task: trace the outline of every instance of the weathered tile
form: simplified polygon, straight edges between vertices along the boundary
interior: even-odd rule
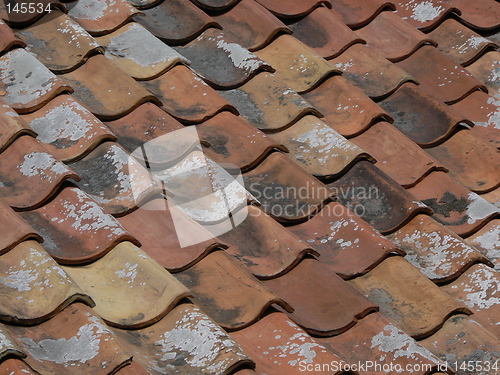
[[[26,113],[37,109],[41,107],[63,91],[67,91],[71,92],[72,88],[66,85],[31,54],[24,49],[15,49],[0,57],[0,79],[3,83],[3,100],[20,113]]]
[[[43,242],[42,237],[31,228],[25,221],[21,219],[19,215],[7,205],[0,201],[0,228],[2,228],[2,235],[0,238],[0,255],[6,253],[19,244],[29,239]]]
[[[404,83],[409,81],[416,82],[412,76],[393,63],[379,55],[373,50],[365,45],[354,44],[341,55],[329,61],[336,68],[344,72],[343,76],[360,89],[367,95],[375,100],[382,99],[395,91],[400,86]]]
[[[215,374],[228,375],[233,373],[233,369],[246,365],[252,365],[252,361],[236,342],[231,339],[226,332],[211,320],[198,308],[189,304],[182,304],[173,309],[168,315],[155,324],[144,329],[127,331],[125,330],[113,329],[120,341],[134,356],[134,360],[144,367],[152,375],[160,375],[174,372],[181,375],[190,375]]]
[[[294,160],[308,172],[321,179],[330,179],[343,173],[358,161],[367,159],[374,162],[375,160],[362,149],[339,134],[325,123],[316,117],[311,115],[306,115],[290,127],[280,132],[271,134],[272,138],[276,140],[287,147],[290,152],[287,156]]]
[[[455,313],[460,312],[471,313],[465,306],[449,296],[401,256],[389,257],[368,273],[349,282],[369,298],[373,302],[377,304],[384,315],[393,321],[409,335],[416,338],[426,337],[439,329],[448,317]]]
[[[150,373],[145,370],[145,368],[135,361],[132,361],[131,363],[119,369],[115,374],[118,375],[150,375]],[[139,1],[141,0],[137,0],[135,1]],[[130,2],[133,3],[133,1]]]
[[[164,1],[153,7],[142,10],[143,16],[134,17],[135,21],[141,24],[153,34],[168,44],[183,44],[195,38],[205,30],[211,27],[220,27],[214,20],[188,0],[172,0],[168,1]]]
[[[481,194],[482,198],[491,203],[497,207],[500,208],[500,187],[499,187],[487,193]]]
[[[405,259],[419,269],[426,276],[430,279],[436,282],[444,282],[454,278],[475,262],[488,262],[488,260],[478,251],[449,229],[440,224],[432,218],[426,215],[418,215],[403,227],[393,234],[388,235],[389,239],[406,252]]]
[[[198,123],[203,122],[221,111],[228,110],[238,115],[237,110],[227,101],[188,68],[182,65],[178,65],[159,77],[149,81],[141,81],[142,85],[148,90],[159,98],[163,104],[162,108],[175,118],[186,123]]]
[[[94,306],[92,299],[84,293],[43,248],[37,241],[25,241],[7,253],[1,256],[0,267],[0,320],[9,323],[27,325],[38,324],[55,316],[67,306],[73,302],[78,301]]]
[[[500,51],[492,51],[487,53],[475,62],[467,67],[467,71],[471,73],[480,81],[484,83],[487,88],[490,95],[500,99],[500,81],[499,77],[500,65]]]
[[[131,360],[131,356],[124,352],[115,336],[110,330],[89,307],[79,303],[75,303],[69,306],[50,320],[41,324],[32,327],[8,326],[8,329],[18,344],[28,355],[24,360],[29,366],[39,373],[43,374],[72,375],[81,375],[91,373],[96,375],[113,373],[115,370]]]
[[[0,363],[0,371],[3,373],[11,375],[36,375],[23,361],[15,359],[10,358]]]
[[[431,213],[430,209],[415,198],[388,176],[371,163],[365,161],[361,161],[351,168],[342,178],[328,185],[334,191],[339,202],[346,206],[376,229],[384,234],[397,230],[419,213]]]
[[[193,301],[218,324],[227,330],[240,329],[250,325],[260,318],[264,311],[274,303],[290,311],[290,306],[251,275],[245,271],[223,251],[216,251],[211,253],[187,270],[175,274],[178,280],[191,290],[194,297]]]
[[[324,117],[324,121],[343,136],[350,137],[362,132],[378,120],[384,118],[391,122],[391,117],[380,107],[371,100],[363,91],[352,84],[345,77],[339,76],[334,76],[327,80],[312,91],[303,94],[303,97],[319,110]]]
[[[316,53],[324,58],[329,59],[339,55],[352,45],[358,43],[365,43],[365,41],[344,24],[340,18],[333,12],[329,9],[325,7],[318,7],[306,17],[298,19],[291,19],[285,21],[293,32],[293,36],[315,51]]]
[[[0,155],[0,181],[2,181],[0,188],[0,196],[4,202],[14,208],[21,209],[30,209],[40,206],[46,201],[52,198],[53,195],[64,182],[69,179],[79,179],[78,175],[62,163],[57,160],[42,147],[35,139],[30,136],[22,136],[15,141],[11,146]]]
[[[262,72],[245,84],[236,89],[230,90],[219,91],[219,94],[233,104],[244,117],[254,126],[265,132],[275,132],[287,127],[295,122],[307,113],[319,115],[319,112],[297,94],[275,75],[266,72]]]
[[[18,362],[18,360],[11,357],[15,357],[22,358],[26,356],[26,355],[16,343],[11,336],[8,331],[3,328],[4,326],[0,324],[0,370],[9,369],[11,366],[15,368],[15,362]],[[11,362],[8,365],[7,362]],[[18,375],[15,372],[14,375]]]
[[[26,7],[30,3],[25,0],[12,0],[7,3],[3,1],[0,5],[0,17],[10,25],[14,27],[25,27],[35,22],[42,17],[56,9],[60,9],[62,11],[67,12],[67,8],[65,2],[50,0],[41,0],[34,4],[34,9],[30,12],[28,7],[23,13],[23,3]],[[10,3],[10,8],[6,5]]]
[[[228,11],[220,14],[214,15],[213,18],[223,27],[225,34],[229,36],[244,48],[253,51],[263,48],[271,41],[273,37],[280,33],[291,33],[291,30],[281,21],[261,5],[253,0],[241,0]]]
[[[393,3],[385,0],[336,0],[331,3],[333,9],[349,27],[353,27],[357,28],[365,25],[377,16],[381,12],[385,9],[395,10]]]
[[[32,113],[21,116],[37,134],[36,139],[56,158],[63,161],[71,161],[80,158],[89,152],[99,144],[107,140],[116,140],[116,138],[102,122],[70,95],[59,95],[44,107]]]
[[[6,149],[18,138],[23,135],[30,135],[36,138],[36,134],[26,123],[18,114],[14,109],[7,104],[6,104],[4,100],[0,99],[0,153]]]
[[[129,0],[129,2],[137,8],[140,9],[146,8],[146,9],[154,6],[163,1],[161,0]]]
[[[470,1],[462,0],[448,0],[450,3],[461,11],[460,18],[463,23],[472,29],[489,30],[497,28],[500,24],[499,17],[500,19],[500,4],[494,0],[484,0],[472,3]]]
[[[338,69],[328,63],[315,52],[297,39],[289,35],[281,35],[270,44],[264,48],[254,53],[276,69],[276,76],[287,84],[291,88],[299,93],[311,90],[329,75],[341,73]]]
[[[286,18],[291,17],[289,18],[297,17],[305,15],[309,13],[314,9],[323,5],[330,6],[330,0],[306,0],[299,2],[292,0],[272,1],[274,0],[255,0],[265,7],[278,16]]]
[[[500,271],[500,220],[496,219],[491,221],[478,231],[472,235],[465,240],[472,245],[481,252],[494,264],[495,270]]]
[[[101,119],[109,120],[120,117],[130,112],[141,104],[147,101],[151,101],[161,105],[161,102],[153,95],[140,86],[136,81],[126,74],[110,61],[102,55],[95,55],[88,59],[86,63],[72,72],[60,75],[75,91],[73,95],[81,102],[95,115]],[[95,78],[92,81],[87,78],[91,76]]]
[[[191,1],[200,7],[203,8],[210,10],[221,10],[226,9],[233,6],[234,5],[239,1],[237,0],[193,0]]]
[[[431,172],[437,170],[448,171],[443,165],[435,160],[394,126],[386,122],[380,122],[375,124],[363,133],[352,139],[352,142],[365,150],[377,160],[376,166],[382,171],[388,175],[398,183],[404,187],[410,187],[415,185]]]
[[[333,194],[327,187],[297,165],[285,155],[281,153],[272,153],[257,167],[243,176],[246,189],[259,201],[264,212],[281,222],[294,222],[301,221],[315,214],[322,206],[328,202]]]
[[[263,281],[264,285],[283,299],[293,307],[293,312],[286,312],[293,321],[305,329],[308,333],[321,336],[330,336],[347,330],[355,324],[357,320],[370,313],[377,310],[377,307],[338,276],[326,265],[314,259],[304,259],[295,267],[283,276],[275,279]]]
[[[26,43],[16,36],[12,30],[5,22],[0,19],[0,52],[4,52],[14,48],[15,47],[19,47],[21,48],[26,47]]]
[[[411,25],[425,31],[431,29],[442,20],[452,13],[460,14],[460,10],[454,7],[449,1],[443,0],[395,0],[394,3],[396,5],[397,13],[400,17]]]
[[[470,73],[454,63],[451,59],[434,47],[426,45],[422,47],[412,55],[406,59],[397,63],[398,66],[406,71],[417,79],[420,84],[419,88],[436,99],[443,102],[450,104],[456,103],[474,91],[481,89],[486,89],[484,85]]]

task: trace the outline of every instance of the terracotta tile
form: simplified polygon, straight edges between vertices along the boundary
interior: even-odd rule
[[[339,76],[334,76],[327,80],[312,91],[308,93],[303,94],[303,97],[319,110],[324,117],[324,121],[343,136],[350,137],[362,132],[379,119],[384,118],[391,120],[390,116],[381,108],[374,103],[363,91],[350,83],[345,77]]]
[[[14,109],[7,104],[6,104],[4,100],[0,99],[0,153],[7,149],[17,138],[23,135],[30,135],[36,138],[36,134],[26,123],[18,114]]]
[[[470,131],[488,141],[493,147],[500,148],[500,136],[499,131],[500,127],[499,123],[500,115],[500,100],[481,91],[477,91],[450,107],[455,110],[473,122],[475,126]]]
[[[336,336],[315,339],[321,344],[343,358],[349,363],[353,364],[364,363],[373,363],[372,367],[367,367],[363,373],[368,374],[398,374],[397,368],[406,369],[413,368],[408,373],[423,375],[428,374],[430,370],[444,369],[446,365],[431,352],[423,347],[416,341],[398,327],[381,313],[372,313],[362,319],[348,331]],[[377,371],[376,367],[388,369],[381,371]]]
[[[128,21],[132,17],[140,13],[135,7],[125,0],[78,0],[80,1],[66,4],[69,10],[68,15],[74,19],[86,30],[93,35],[100,35],[105,34],[117,29]]]
[[[460,184],[455,180],[449,174],[438,171],[430,174],[419,184],[409,189],[408,191],[428,206],[434,211],[433,218],[456,233],[461,236],[465,236],[476,231],[480,228],[493,217],[497,216],[499,209],[485,200],[480,196],[472,192]]]
[[[213,87],[217,89],[228,89],[235,88],[243,84],[249,80],[259,72],[264,71],[274,72],[274,69],[268,64],[249,51],[242,47],[222,31],[214,28],[210,28],[202,33],[198,38],[184,46],[179,47],[175,47],[176,51],[191,60],[190,67],[203,78]]]
[[[245,84],[236,89],[231,90],[219,91],[219,94],[233,104],[244,117],[254,126],[265,132],[275,132],[287,127],[295,122],[304,115],[309,113],[319,115],[319,112],[303,99],[295,91],[291,89],[275,75],[265,72],[259,74]]]
[[[124,352],[113,334],[90,308],[78,303],[71,305],[47,322],[31,327],[9,326],[8,329],[19,345],[29,355],[24,359],[28,365],[39,373],[45,374],[76,375],[92,373],[93,374],[108,374],[131,360],[130,356]]]
[[[130,242],[122,242],[107,254],[91,264],[77,267],[64,267],[65,271],[74,279],[84,292],[91,296],[96,303],[95,312],[112,326],[127,328],[137,328],[149,325],[159,320],[164,316],[183,298],[189,296],[190,292],[159,264]]]
[[[220,27],[214,20],[188,0],[171,0],[169,1],[164,1],[153,7],[142,10],[143,16],[135,17],[134,20],[141,24],[153,34],[168,44],[183,44],[195,38],[205,30],[211,27]]]
[[[411,25],[425,31],[431,29],[442,20],[452,13],[459,14],[461,13],[459,9],[455,8],[449,1],[443,0],[419,0],[415,1],[409,0],[395,0],[394,3],[396,5],[397,13],[400,17]]]
[[[23,361],[15,359],[8,359],[1,363],[0,364],[0,371],[3,373],[11,375],[36,375],[36,373],[31,370]]]
[[[4,326],[0,324],[0,370],[8,369],[11,367],[15,368],[15,363],[19,361],[11,357],[15,357],[22,358],[26,356],[26,355],[16,343],[7,330],[3,328]],[[14,375],[18,375],[15,372]]]
[[[288,18],[297,17],[305,15],[309,13],[314,9],[323,5],[330,6],[330,0],[306,0],[299,2],[292,0],[283,0],[278,2],[271,0],[255,0],[275,14],[281,17]]]
[[[14,27],[25,27],[35,22],[40,18],[55,9],[59,9],[62,11],[67,12],[66,4],[60,1],[46,0],[41,0],[36,4],[41,4],[36,7],[35,12],[22,12],[22,4],[28,5],[30,1],[20,0],[9,1],[12,11],[9,12],[5,2],[0,5],[0,17],[10,25]],[[15,6],[17,3],[19,12],[15,11],[16,7]]]
[[[318,7],[307,16],[299,19],[292,19],[285,21],[293,32],[293,36],[298,39],[311,48],[319,55],[327,59],[335,57],[339,55],[352,45],[358,43],[365,43],[365,41],[344,24],[340,18],[336,14],[326,7]]]
[[[259,201],[264,212],[281,222],[296,222],[315,214],[322,206],[328,202],[333,194],[320,182],[289,159],[286,155],[279,153],[272,153],[260,165],[243,176],[246,189]]]
[[[494,264],[495,270],[500,271],[500,220],[496,219],[491,221],[478,231],[465,240],[472,245],[481,252]]]
[[[492,51],[487,53],[471,65],[467,67],[467,71],[473,74],[477,79],[485,84],[490,95],[500,99],[500,83],[498,77],[498,71],[500,68],[500,52],[496,51]]]
[[[1,256],[0,269],[0,319],[9,323],[27,325],[38,324],[55,316],[67,306],[75,301],[80,301],[94,307],[93,299],[86,295],[41,246],[37,241],[25,241],[7,253]]]
[[[481,195],[482,198],[491,203],[497,207],[500,208],[500,188],[496,188],[496,189],[489,192]]]
[[[256,362],[256,372],[264,374],[283,374],[298,375],[307,371],[307,367],[316,364],[329,364],[334,363],[347,365],[340,358],[318,343],[285,315],[277,311],[264,317],[259,321],[248,327],[230,334]],[[340,373],[319,370],[313,373],[324,375]]]
[[[175,274],[178,280],[191,290],[194,297],[193,301],[219,325],[225,329],[240,329],[250,325],[258,319],[269,306],[276,304],[287,310],[291,309],[287,303],[266,288],[256,279],[244,270],[223,251],[216,251],[211,253],[187,270]]]
[[[82,64],[87,60],[88,56],[98,51],[103,53],[103,50],[95,40],[77,23],[70,17],[58,10],[55,10],[31,26],[20,30],[16,30],[16,35],[22,39],[27,45],[26,50],[35,55],[37,59],[54,72],[61,73],[69,71]]]
[[[255,54],[276,69],[276,77],[282,80],[294,90],[300,93],[311,90],[329,75],[341,73],[338,69],[332,66],[312,50],[297,39],[289,35],[282,35],[260,51],[255,52]]]
[[[319,261],[326,264],[333,270],[342,277],[349,278],[366,273],[386,258],[388,254],[397,252],[404,254],[393,243],[385,238],[371,226],[348,209],[337,202],[332,202],[323,208],[316,216],[305,222],[287,228],[294,234],[314,249],[320,253]]]
[[[359,44],[355,44],[338,57],[330,60],[331,65],[345,72],[343,76],[360,89],[367,95],[375,100],[384,98],[392,93],[405,82],[411,81],[415,82],[415,79],[409,74],[393,63],[379,55],[369,47]]]
[[[0,201],[0,228],[2,228],[2,235],[0,238],[0,255],[6,253],[19,244],[29,239],[41,242],[43,241],[41,236],[32,229],[25,221],[20,218],[18,214],[9,207]]]
[[[121,70],[114,64],[102,55],[95,55],[87,60],[85,64],[73,71],[60,76],[70,85],[75,89],[74,97],[80,101],[95,115],[101,119],[110,120],[120,117],[130,112],[141,104],[147,101],[151,101],[161,105],[160,101],[150,93],[143,88],[135,81]],[[89,75],[96,78],[92,80],[88,80]]]
[[[276,140],[287,147],[290,152],[288,156],[299,164],[308,172],[321,179],[330,179],[343,173],[353,165],[360,160],[369,160],[374,162],[375,160],[362,149],[339,134],[325,123],[316,117],[311,115],[307,115],[302,118],[296,123],[290,127],[280,132],[271,134],[272,138]]]
[[[444,282],[454,278],[472,264],[478,262],[489,262],[483,255],[453,232],[440,224],[432,218],[426,215],[418,215],[410,222],[393,234],[388,235],[389,239],[406,252],[405,259],[419,269],[426,276],[430,279],[436,282]]]
[[[115,375],[150,375],[150,373],[146,371],[144,367],[139,364],[138,362],[132,361],[130,364],[123,367],[115,373],[117,374]],[[133,1],[130,2],[133,3]]]
[[[231,339],[226,332],[211,320],[198,308],[190,304],[182,304],[173,309],[167,316],[155,324],[144,329],[129,331],[114,329],[115,334],[120,338],[120,342],[134,355],[134,360],[144,367],[150,375],[159,375],[174,372],[181,375],[210,373],[225,375],[233,374],[232,370],[240,366],[253,364],[251,360],[238,344]]]
[[[149,8],[154,6],[163,1],[161,0],[129,0],[129,2],[137,8],[140,9]]]
[[[473,62],[483,54],[486,50],[498,47],[496,44],[453,19],[449,18],[444,21],[441,25],[430,33],[428,36],[438,43],[438,49],[457,63],[466,66]]]
[[[192,0],[193,3],[202,8],[204,8],[210,10],[221,10],[226,9],[233,6],[234,5],[239,1],[237,0]]]
[[[448,57],[433,46],[423,46],[412,55],[406,59],[396,64],[415,77],[420,83],[419,88],[436,99],[448,104],[452,104],[459,101],[477,89],[485,89],[485,86],[467,71],[457,65]]]
[[[0,81],[2,81],[4,87],[1,93],[4,101],[18,112],[23,113],[29,112],[37,109],[41,107],[63,91],[67,91],[72,92],[72,89],[64,83],[31,54],[22,49],[16,49],[0,57]]]
[[[51,198],[61,185],[68,179],[79,179],[78,175],[56,159],[50,154],[33,138],[29,136],[24,136],[19,138],[6,150],[0,156],[0,179],[2,182],[0,189],[0,196],[4,202],[14,208],[21,209],[31,209],[39,206]]]
[[[145,80],[157,77],[177,64],[182,63],[189,64],[189,61],[159,39],[138,23],[130,22],[125,25],[116,31],[110,34],[96,38],[97,42],[105,48],[105,56],[114,63],[127,74],[138,80]],[[155,51],[154,55],[149,52],[153,50]]]
[[[449,0],[450,3],[461,11],[460,18],[462,22],[470,28],[482,30],[489,30],[500,26],[500,5],[494,0],[483,0],[479,2],[471,3],[470,1],[458,0]]]
[[[70,95],[59,95],[44,107],[35,112],[21,116],[37,134],[37,140],[56,158],[65,162],[75,160],[82,157],[103,141],[110,140],[116,140],[116,138],[102,122]]]
[[[141,82],[144,87],[159,98],[163,104],[162,108],[175,118],[186,123],[198,123],[203,122],[221,111],[228,110],[236,114],[239,114],[234,107],[188,68],[182,65],[178,65],[156,79]]]
[[[380,311],[387,317],[393,321],[409,335],[417,339],[431,334],[438,330],[449,316],[458,312],[471,313],[468,309],[462,304],[450,297],[401,256],[389,257],[367,274],[349,281],[354,286],[380,307]]]
[[[253,51],[263,48],[279,33],[291,33],[291,30],[281,21],[261,5],[253,0],[241,0],[234,5],[231,9],[224,13],[214,15],[213,18],[223,27],[225,34],[229,36],[244,48]]]
[[[16,47],[24,48],[26,45],[19,37],[14,34],[12,30],[4,21],[0,20],[0,52],[7,51]]]
[[[426,147],[441,143],[444,139],[448,138],[457,127],[459,123],[466,123],[473,127],[473,123],[466,119],[467,115],[462,114],[454,110],[454,106],[448,106],[437,100],[410,82],[401,86],[396,92],[386,99],[378,103],[381,107],[389,113],[394,119],[393,125],[413,141],[422,147]]]
[[[448,171],[443,165],[435,160],[394,126],[386,122],[380,122],[375,124],[370,128],[360,135],[352,139],[352,142],[365,150],[377,160],[376,166],[382,171],[388,175],[405,188],[413,186],[419,182],[426,176],[433,171],[438,170]]]
[[[456,133],[441,145],[426,149],[429,154],[439,162],[449,169],[451,176],[468,188],[477,193],[484,193],[492,190],[500,186],[500,150],[493,147],[466,128]]]
[[[385,9],[389,9],[394,10],[393,2],[382,0],[339,0],[331,2],[332,8],[336,13],[340,15],[344,23],[345,23],[350,27],[360,27],[365,25],[377,16],[381,12]]]
[[[435,41],[410,25],[410,24],[403,20],[396,14],[390,11],[383,11],[372,22],[360,29],[356,30],[356,34],[367,42],[370,48],[382,56],[391,61],[399,61],[404,59],[413,53],[424,44],[438,45]]]
[[[385,234],[397,230],[419,213],[431,213],[430,209],[415,198],[388,176],[371,163],[364,161],[359,162],[341,178],[335,182],[328,185],[334,192],[339,202],[347,207],[379,231]]]
[[[347,330],[355,324],[357,320],[371,312],[376,311],[378,308],[338,276],[326,265],[314,259],[304,259],[294,268],[286,274],[276,279],[263,281],[265,286],[282,298],[293,307],[294,312],[287,312],[288,316],[296,323],[305,329],[308,333],[321,336],[330,336]]]

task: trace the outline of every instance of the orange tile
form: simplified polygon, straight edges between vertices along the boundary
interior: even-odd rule
[[[2,202],[0,200],[0,227],[3,228],[2,235],[0,238],[0,255],[7,252],[22,242],[29,239],[41,242],[43,241],[40,235],[33,230],[16,212]]]
[[[36,138],[36,134],[28,125],[18,114],[13,108],[6,104],[4,100],[0,99],[0,153],[6,149],[19,137],[23,135],[30,135]]]
[[[299,2],[292,0],[283,0],[279,1],[267,0],[255,0],[257,1],[268,9],[275,14],[281,17],[287,18],[288,17],[297,17],[305,15],[309,13],[314,9],[318,7],[323,5],[330,6],[330,0],[306,0]]]
[[[395,10],[393,3],[385,0],[337,0],[332,2],[332,8],[334,12],[338,14],[347,25],[353,28],[357,28],[365,25],[377,16],[381,12],[385,9]]]
[[[4,21],[0,20],[0,51],[3,52],[7,51],[15,47],[22,47],[20,48],[26,47],[26,43],[23,42],[19,37],[15,35],[13,31]]]
[[[464,24],[473,29],[486,30],[494,29],[500,25],[499,16],[500,18],[500,5],[493,0],[485,0],[478,2],[471,3],[470,1],[462,0],[449,0],[450,3],[461,11],[460,18]]]

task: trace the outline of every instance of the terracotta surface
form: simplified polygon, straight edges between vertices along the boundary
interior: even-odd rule
[[[331,3],[333,10],[341,16],[344,23],[351,27],[355,27],[357,28],[363,26],[368,23],[379,14],[382,10],[387,9],[395,10],[392,2],[381,0],[338,0]]]
[[[500,5],[493,0],[487,0],[475,3],[471,3],[470,1],[462,0],[450,0],[450,3],[461,11],[460,20],[470,27],[474,29],[484,30],[493,29],[500,26]]]
[[[163,104],[163,109],[178,120],[187,123],[199,123],[204,121],[221,111],[228,110],[236,114],[238,114],[234,107],[209,86],[200,78],[185,66],[179,65],[170,70],[158,78],[148,81],[141,82],[144,87],[159,98]]]
[[[30,209],[38,207],[51,198],[63,183],[65,181],[69,179],[79,179],[78,175],[50,154],[33,138],[29,136],[22,136],[15,141],[7,150],[0,154],[0,180],[3,184],[0,188],[0,198],[7,204],[14,208],[21,209]]]
[[[26,355],[16,343],[12,337],[2,324],[0,326],[0,336],[2,340],[0,346],[0,359],[2,362],[0,365],[0,370],[3,370],[5,367],[15,366],[15,362],[20,362],[14,357],[20,358],[24,358]],[[8,364],[5,366],[2,366],[10,362],[10,366]],[[13,358],[9,360],[9,357]]]
[[[471,65],[467,67],[467,71],[471,73],[480,81],[487,87],[487,90],[492,97],[500,98],[500,83],[498,79],[497,73],[499,69],[500,65],[500,52],[496,51],[492,51],[487,53]]]
[[[14,375],[36,375],[25,363],[20,360],[14,359],[8,359],[6,360],[0,364],[0,371],[4,372],[5,374]]]
[[[406,0],[396,0],[392,3],[396,4],[397,15],[414,27],[426,31],[433,28],[437,24],[452,13],[459,14],[461,13],[459,9],[455,8],[449,1],[443,0],[433,0],[427,1],[420,0],[416,1]]]
[[[225,329],[231,330],[244,328],[259,319],[266,309],[272,305],[277,304],[287,310],[292,310],[288,304],[275,294],[267,289],[264,285],[244,270],[223,251],[215,251],[187,270],[175,274],[178,280],[191,290],[194,297],[193,301],[217,323]]]
[[[402,257],[395,256],[388,258],[367,274],[349,281],[354,286],[380,307],[381,312],[395,323],[409,335],[416,338],[426,337],[440,329],[445,320],[454,313],[461,312],[471,313],[467,307],[452,298],[433,283]]]
[[[323,5],[330,6],[331,0],[306,0],[299,2],[292,0],[282,0],[278,2],[271,0],[255,0],[257,1],[268,9],[275,14],[281,17],[288,18],[297,17],[308,14],[315,8]]]
[[[14,11],[8,12],[7,3],[3,2],[0,6],[0,17],[10,25],[13,26],[25,27],[30,25],[40,18],[49,13],[48,8],[51,10],[58,9],[67,12],[66,4],[60,1],[44,0],[38,1],[42,6],[35,7],[35,12],[22,12],[20,8],[23,3],[27,5],[27,2],[23,0],[10,1],[12,11],[17,3],[20,11],[16,12]]]
[[[291,31],[287,26],[260,4],[253,0],[242,0],[240,1],[231,1],[232,3],[237,2],[234,6],[225,12],[220,14],[214,15],[213,19],[217,21],[223,28],[225,34],[229,36],[239,44],[250,51],[258,50],[266,46],[272,39],[276,35],[280,33],[291,33]]]
[[[2,52],[7,51],[15,47],[24,47],[27,45],[17,36],[16,36],[12,30],[4,21],[0,20],[0,51]],[[0,10],[1,13],[4,10]]]
[[[481,195],[484,199],[491,203],[500,208],[500,188],[495,189],[487,193]]]
[[[219,94],[229,101],[233,105],[237,108],[241,115],[246,118],[249,123],[254,126],[265,132],[275,132],[284,129],[297,121],[306,114],[320,114],[312,106],[293,90],[288,87],[278,76],[266,72],[262,72],[245,84],[234,90],[219,91]]]
[[[494,264],[495,270],[500,271],[500,230],[498,226],[500,224],[500,220],[496,219],[491,221],[478,231],[465,240],[472,245],[481,252]]]
[[[22,118],[37,134],[37,140],[56,158],[66,162],[75,160],[84,156],[88,153],[100,143],[107,140],[116,140],[116,138],[105,125],[75,99],[70,95],[59,95],[44,107],[35,112],[21,116]]]
[[[114,32],[101,37],[96,38],[97,42],[105,48],[105,56],[131,77],[140,80],[150,79],[158,76],[170,69],[177,64],[182,63],[189,64],[189,60],[182,56],[148,31],[138,23],[131,22]],[[155,51],[154,56],[148,56],[148,51],[152,49]]]
[[[193,0],[193,4],[194,3],[199,6],[199,7],[204,8],[211,10],[219,10],[228,8],[234,5],[239,1],[237,0]]]
[[[405,82],[411,81],[415,82],[415,80],[411,75],[381,56],[365,45],[355,44],[348,49],[340,56],[330,60],[331,65],[343,71],[346,78],[370,97],[375,100],[382,99],[392,93]]]
[[[137,362],[133,361],[131,363],[123,367],[116,372],[117,375],[149,375],[149,373],[145,370],[146,369]]]
[[[136,108],[141,104],[147,101],[152,101],[158,104],[161,104],[157,98],[143,88],[129,76],[119,69],[110,61],[102,55],[95,55],[87,60],[87,62],[77,69],[69,73],[64,74],[60,76],[75,90],[74,94],[75,98],[82,102],[92,113],[101,119],[111,120],[124,115]],[[88,80],[89,75],[96,77],[94,80]]]
[[[339,69],[332,66],[311,49],[298,40],[289,35],[281,35],[270,44],[261,50],[255,52],[256,55],[271,65],[276,71],[276,76],[287,84],[291,88],[299,93],[311,90],[329,75],[340,73]]]
[[[1,237],[0,238],[0,255],[9,251],[20,243],[29,239],[41,242],[43,241],[40,235],[33,230],[25,221],[20,218],[18,214],[9,207],[0,201],[0,227],[3,228]]]
[[[339,76],[333,76],[317,87],[313,91],[303,94],[303,97],[319,110],[324,117],[324,121],[342,135],[346,137],[350,137],[360,133],[365,130],[375,122],[385,117],[388,120],[392,120],[388,114],[380,107],[375,104],[363,91],[352,84],[345,77]]]
[[[0,99],[0,152],[2,152],[10,146],[14,140],[23,135],[30,135],[36,138],[36,134],[26,123],[18,114],[13,108],[6,104],[4,100]]]

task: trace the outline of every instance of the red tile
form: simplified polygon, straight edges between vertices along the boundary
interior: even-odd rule
[[[0,364],[0,370],[8,369],[12,366],[12,370],[17,367],[21,368],[26,367],[19,359],[26,357],[26,354],[22,350],[16,343],[8,331],[4,327],[4,325],[0,324]],[[18,373],[13,373],[16,375]],[[18,357],[15,359],[13,358]]]
[[[377,16],[381,12],[385,9],[389,9],[394,10],[393,2],[382,0],[337,0],[332,2],[332,8],[336,13],[340,15],[344,23],[345,23],[350,27],[357,28],[365,25]]]
[[[0,200],[0,226],[3,230],[2,236],[0,239],[0,255],[9,251],[20,243],[29,239],[41,242],[43,241],[41,236],[23,220],[19,216],[16,212],[2,202]]]
[[[1,99],[0,100],[0,153],[6,149],[19,137],[23,135],[30,135],[36,138],[36,134],[26,123],[19,114]]]
[[[460,10],[456,8],[446,0],[396,0],[394,2],[396,6],[397,13],[400,17],[411,25],[425,31],[431,29],[442,20],[452,13],[460,14]]]
[[[472,245],[478,250],[484,254],[493,264],[496,270],[500,270],[500,220],[496,219],[491,221],[478,231],[472,235],[466,238],[466,241]]]
[[[330,4],[330,0],[306,0],[299,2],[292,0],[283,0],[279,1],[269,0],[255,0],[257,1],[268,9],[275,14],[281,17],[287,18],[288,17],[297,17],[305,15],[309,13],[316,8],[324,5],[329,6]]]
[[[0,20],[0,51],[2,52],[7,51],[15,47],[19,47],[23,48],[27,45],[18,37],[14,34],[12,30],[4,21]]]
[[[199,7],[204,8],[211,10],[220,10],[225,9],[234,5],[239,0],[192,0],[192,2],[199,6]]]
[[[489,92],[490,95],[499,98],[500,96],[500,81],[498,78],[498,71],[500,67],[500,51],[492,51],[487,53],[472,64],[467,67],[467,71],[471,73],[480,81],[485,84],[487,90],[482,90]]]
[[[11,375],[36,375],[36,373],[22,361],[21,360],[13,359],[8,359],[1,363],[0,364],[0,371],[3,373]]]
[[[470,1],[462,0],[449,0],[450,3],[461,11],[460,18],[468,27],[481,30],[488,30],[496,28],[500,25],[500,4],[494,0],[484,0],[472,3]]]

